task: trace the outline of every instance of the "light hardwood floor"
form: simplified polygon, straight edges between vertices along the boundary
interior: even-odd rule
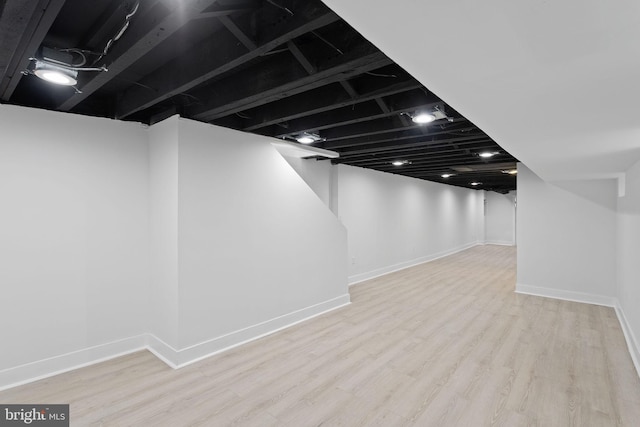
[[[640,426],[640,382],[631,361],[614,309],[604,307],[515,294],[515,248],[485,245],[351,287],[353,304],[174,372],[148,352],[141,352],[9,390],[0,393],[1,403],[70,403],[72,425],[157,426],[407,426],[483,426],[487,425],[590,426]]]

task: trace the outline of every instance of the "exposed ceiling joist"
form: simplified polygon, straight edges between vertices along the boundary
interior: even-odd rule
[[[149,107],[174,96],[192,89],[201,84],[255,59],[284,43],[310,31],[327,25],[340,19],[334,13],[327,9],[316,6],[306,7],[288,20],[270,29],[263,37],[264,42],[255,49],[248,52],[238,49],[235,43],[230,40],[231,34],[220,33],[187,51],[185,56],[199,59],[186,67],[180,58],[170,62],[161,69],[143,78],[140,82],[145,86],[133,86],[124,93],[119,103],[116,116],[123,119],[134,113]],[[163,91],[151,91],[143,87],[163,88]]]
[[[138,23],[131,26],[122,36],[105,59],[108,63],[109,72],[93,74],[93,78],[81,85],[82,93],[72,95],[58,107],[59,110],[68,111],[77,105],[129,67],[176,32],[193,18],[214,4],[217,0],[184,0],[180,2],[165,2],[157,1],[142,2],[136,16]]]
[[[342,80],[358,74],[365,70],[373,70],[389,64],[391,60],[380,52],[369,52],[365,54],[358,52],[343,55],[338,64],[320,70],[312,75],[292,81],[285,82],[269,89],[260,91],[257,87],[264,85],[259,76],[255,77],[256,81],[252,81],[249,75],[245,76],[241,73],[233,78],[234,83],[225,83],[223,88],[227,93],[222,96],[210,99],[204,107],[194,109],[188,113],[198,120],[208,121],[244,110],[262,105],[296,94],[308,91],[312,89]]]
[[[397,125],[389,125],[383,122],[372,123],[368,123],[357,123],[338,129],[329,129],[322,134],[327,140],[332,142],[368,136],[393,133],[409,130],[414,130],[421,135],[425,135],[422,131],[425,127],[421,125],[410,122],[409,126]],[[453,119],[453,123],[464,121],[464,119]],[[448,122],[444,125],[445,127],[450,123]]]
[[[22,0],[8,2],[0,10],[0,56],[0,99],[6,102],[10,99],[23,75],[22,71],[26,69],[29,63],[29,58],[33,56],[45,37],[64,4],[66,0]]]
[[[498,169],[506,162],[515,165],[515,160],[501,149],[490,137],[460,115],[456,109],[427,89],[318,0],[93,0],[28,0],[11,2],[0,0],[0,76],[2,102],[143,122],[151,125],[173,114],[236,129],[289,140],[289,145],[303,133],[318,134],[313,146],[340,152],[337,162],[442,182],[441,174],[456,167],[456,176],[445,182],[470,188],[470,177],[491,184],[482,188],[504,191],[515,188],[515,180]],[[34,75],[24,79],[19,72],[27,66],[36,71],[27,59],[42,54],[38,70],[47,66],[77,77],[80,93],[72,94],[72,88],[55,87]],[[502,164],[478,158],[478,149],[501,151]],[[423,127],[411,120],[419,112],[433,112],[437,120]],[[390,165],[398,157],[408,162],[399,167]],[[108,66],[108,72],[94,72],[102,65]],[[87,63],[92,70],[77,70]]]
[[[343,80],[339,82],[340,84],[352,99],[356,99],[358,97],[358,93],[348,81]]]
[[[344,160],[353,165],[360,166],[366,165],[369,166],[380,166],[389,164],[395,160],[403,160],[415,163],[417,167],[427,163],[439,162],[445,159],[449,160],[454,158],[465,159],[475,159],[476,155],[467,153],[461,150],[443,148],[432,150],[426,150],[422,152],[410,154],[399,152],[395,152],[384,155],[369,155],[358,158],[351,157]],[[494,146],[489,140],[483,144],[474,145],[474,150],[481,150],[493,148]],[[402,167],[408,171],[412,170],[413,164],[409,164]]]
[[[402,122],[401,127],[388,129],[388,126],[379,126],[374,123],[366,123],[379,119],[400,116],[400,113],[409,109],[422,108],[429,109],[439,103],[423,104],[413,105],[409,107],[395,107],[391,109],[387,107],[383,113],[377,113],[378,108],[376,105],[362,104],[350,111],[334,110],[323,115],[315,117],[313,121],[305,120],[290,121],[287,125],[286,131],[275,136],[282,137],[304,132],[326,131],[321,135],[328,140],[336,140],[345,138],[333,138],[338,134],[346,138],[362,136],[361,132],[366,129],[367,135],[375,134],[379,131],[383,130],[389,132],[411,129],[424,128],[422,126],[408,122]],[[342,129],[335,129],[333,133],[327,130],[339,127]],[[359,126],[348,126],[353,125],[361,123]]]
[[[308,59],[302,52],[295,42],[290,39],[287,43],[287,47],[296,59],[303,67],[309,75],[315,74],[317,71],[317,67],[312,64]]]
[[[220,16],[218,19],[244,46],[248,51],[254,51],[257,47],[256,42],[249,37],[234,23],[232,19],[227,16]]]
[[[324,145],[333,149],[343,149],[353,147],[369,148],[376,145],[381,144],[388,146],[400,145],[405,146],[408,140],[417,139],[424,140],[426,135],[413,128],[408,129],[402,128],[392,128],[388,132],[383,129],[370,135],[352,138],[342,139],[338,139],[331,141],[326,141]],[[454,134],[455,129],[449,129],[445,128],[442,132]],[[456,119],[463,123],[467,119]],[[396,135],[385,135],[391,132]]]
[[[479,138],[443,138],[435,140],[431,140],[408,144],[401,146],[394,146],[382,147],[375,149],[361,150],[348,152],[344,152],[341,156],[341,161],[356,161],[359,159],[368,159],[374,156],[384,156],[388,154],[397,154],[410,153],[414,151],[421,153],[428,153],[431,147],[442,147],[448,145],[450,151],[458,151],[451,144],[471,145],[486,144],[491,144],[491,140],[487,138]],[[495,147],[495,142],[491,145]]]
[[[251,131],[283,122],[310,116],[372,100],[378,97],[388,96],[412,90],[421,86],[416,80],[407,80],[383,88],[360,94],[354,98],[349,97],[344,91],[334,92],[323,90],[318,93],[305,93],[272,103],[263,109],[254,113],[252,118],[248,120],[244,130]]]
[[[325,142],[324,145],[340,148],[343,153],[350,154],[364,153],[388,150],[391,147],[408,147],[413,144],[406,142],[397,143],[397,141],[393,141],[393,144],[384,144],[385,140],[380,143],[370,142],[366,144],[352,144]],[[435,137],[445,135],[449,137],[453,137],[452,130],[444,128],[446,129],[432,130],[425,134],[420,134],[412,133],[409,139],[420,139],[424,141],[417,141],[417,143],[421,143],[427,140],[434,142],[438,142],[438,138],[433,138]],[[470,134],[462,137],[472,139],[483,138],[490,139],[485,134]],[[461,130],[473,130],[477,131],[477,128],[473,126],[467,126],[460,128],[455,128]]]
[[[400,146],[396,145],[372,149],[352,151],[343,151],[342,157],[346,160],[351,161],[360,158],[369,158],[373,156],[398,155],[410,155],[414,153],[427,153],[434,149],[442,149],[445,151],[464,150],[471,154],[470,148],[476,147],[480,144],[490,144],[492,141],[488,138],[470,138],[466,139],[456,138],[443,138],[438,140],[422,141],[420,145],[414,144],[407,144],[407,146]]]

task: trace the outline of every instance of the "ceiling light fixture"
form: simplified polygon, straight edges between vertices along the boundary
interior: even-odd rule
[[[485,151],[479,153],[478,156],[482,158],[488,158],[492,157],[497,154],[499,153],[497,152],[493,152]]]
[[[75,86],[77,83],[77,79],[78,71],[73,70],[36,60],[35,64],[35,68],[33,72],[36,76],[48,82],[60,85],[69,86]]]
[[[393,161],[391,164],[395,166],[402,166],[408,164],[410,164],[410,162],[406,160],[395,160],[397,161]]]
[[[452,176],[454,176],[454,174],[444,173],[446,174],[442,174],[441,177],[444,178],[448,178]]]
[[[322,141],[324,139],[319,136],[320,135],[305,132],[305,133],[299,135],[296,139],[299,143],[306,144],[310,144],[318,141]]]
[[[475,186],[481,185],[483,183],[479,182],[471,182],[470,185]]]
[[[502,173],[512,175],[516,175],[518,171],[516,170],[518,169],[513,169],[509,170],[503,170]]]
[[[420,124],[425,124],[433,122],[436,118],[433,114],[427,113],[420,113],[412,117],[412,121],[415,123]]]
[[[309,144],[314,142],[315,140],[312,138],[308,136],[303,136],[298,138],[297,137],[297,141],[304,144]]]

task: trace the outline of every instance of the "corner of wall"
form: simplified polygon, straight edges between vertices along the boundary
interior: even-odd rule
[[[615,307],[616,303],[616,299],[613,297],[566,290],[561,289],[535,286],[518,283],[517,282],[515,292],[521,294],[544,297],[563,300],[611,307]]]
[[[640,347],[639,342],[632,329],[626,317],[618,299],[616,297],[614,307],[625,338],[626,343],[637,374],[640,376]]]

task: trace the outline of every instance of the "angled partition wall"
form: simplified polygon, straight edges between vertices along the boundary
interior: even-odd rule
[[[272,146],[269,139],[180,119],[176,116],[149,128],[136,124],[2,105],[0,109],[0,193],[4,202],[0,214],[0,262],[3,302],[0,312],[2,351],[0,355],[0,389],[145,348],[152,350],[174,368],[347,303],[346,230]]]
[[[152,238],[156,243],[151,262],[156,272],[166,269],[168,274],[153,275],[150,295],[158,300],[154,307],[171,300],[170,311],[177,314],[169,325],[163,311],[154,316],[153,338],[156,350],[173,365],[179,366],[220,350],[350,302],[346,287],[346,230],[331,212],[270,144],[270,138],[259,137],[175,117],[150,127],[151,171],[162,169],[166,172],[150,183],[151,207]]]

